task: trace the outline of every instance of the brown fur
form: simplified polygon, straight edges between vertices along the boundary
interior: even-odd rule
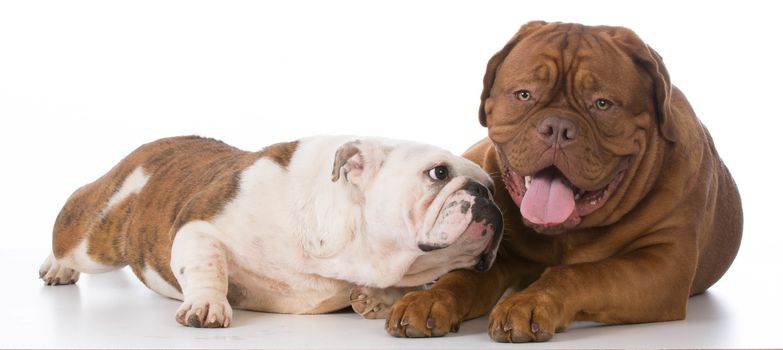
[[[53,237],[53,252],[58,259],[65,256],[84,239],[88,239],[88,255],[91,260],[118,268],[129,264],[142,281],[144,267],[150,267],[173,286],[180,289],[170,267],[170,254],[173,237],[181,226],[192,220],[207,220],[218,214],[227,202],[234,197],[238,189],[239,173],[261,157],[267,157],[286,168],[297,146],[297,142],[275,144],[259,152],[246,152],[212,139],[191,136],[162,139],[142,146],[130,154],[104,176],[76,191],[69,199],[56,220]],[[141,165],[149,179],[139,193],[131,195],[117,204],[101,219],[100,213],[131,172]],[[241,291],[234,291],[232,295],[241,295]]]
[[[684,95],[669,82],[669,76],[659,56],[628,29],[612,27],[589,27],[572,24],[533,22],[522,27],[510,42],[488,62],[479,121],[489,128],[489,136],[469,149],[465,155],[492,174],[497,190],[495,200],[503,211],[506,231],[497,262],[486,274],[458,270],[442,277],[429,291],[410,293],[396,304],[388,319],[387,330],[396,336],[428,336],[442,334],[462,320],[482,316],[491,310],[489,332],[495,341],[545,341],[577,319],[609,323],[631,323],[684,319],[688,296],[704,292],[725,273],[738,251],[742,229],[742,212],[738,190],[716,151],[710,135],[696,117]],[[541,167],[544,151],[534,127],[548,115],[566,116],[575,122],[583,136],[561,154],[562,168],[579,188],[600,188],[613,167],[627,157],[629,162],[625,176],[601,209],[584,216],[575,227],[560,228],[560,233],[539,227],[540,233],[525,224],[501,176],[504,164],[497,150],[502,151],[511,167],[524,175]],[[570,93],[578,86],[604,83],[623,104],[609,115],[590,116]],[[536,92],[545,107],[520,104],[507,95],[525,78],[554,85]],[[569,70],[587,58],[598,58],[589,66],[597,81],[586,81],[586,75]],[[528,74],[541,64],[558,64],[557,80],[544,69]],[[493,306],[509,286],[520,290]],[[426,327],[428,317],[441,328]]]

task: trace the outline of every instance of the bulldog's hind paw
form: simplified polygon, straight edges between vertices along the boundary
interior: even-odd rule
[[[381,319],[387,317],[390,309],[394,302],[400,298],[409,291],[418,289],[420,288],[401,288],[391,287],[383,289],[374,288],[363,286],[355,286],[351,289],[350,296],[350,300],[353,310],[367,319]]]
[[[41,266],[39,270],[39,277],[44,281],[46,285],[64,285],[73,284],[77,282],[79,278],[79,272],[73,269],[66,267],[57,261],[51,253]]]
[[[225,328],[230,326],[232,318],[232,309],[225,297],[221,298],[195,298],[191,299],[186,297],[186,299],[177,311],[176,316],[177,322],[185,326],[201,328]]]
[[[390,304],[385,304],[383,298],[381,296],[383,290],[361,286],[355,286],[351,289],[350,298],[351,306],[354,311],[367,319],[372,319],[385,318],[388,314]]]

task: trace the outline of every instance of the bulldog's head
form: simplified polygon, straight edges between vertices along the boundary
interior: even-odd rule
[[[504,182],[526,223],[539,232],[553,234],[582,225],[587,226],[600,224],[618,215],[619,206],[632,178],[644,182],[637,172],[650,171],[641,165],[643,156],[654,142],[674,142],[678,140],[676,121],[669,119],[671,86],[667,72],[659,56],[630,30],[618,27],[592,27],[575,24],[532,22],[523,26],[507,45],[488,62],[479,114],[481,124],[488,127],[490,139],[494,142],[502,164]]]
[[[376,254],[386,254],[396,249],[414,250],[416,258],[396,285],[401,286],[421,285],[432,281],[448,271],[461,268],[470,268],[486,272],[494,261],[502,233],[502,219],[500,211],[492,199],[493,183],[489,175],[473,162],[431,145],[376,139],[362,139],[344,144],[336,151],[332,176],[332,181],[347,181],[353,187],[356,199],[363,205],[365,231],[370,240],[377,244]]]

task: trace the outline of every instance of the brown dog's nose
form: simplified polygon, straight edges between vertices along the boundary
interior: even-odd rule
[[[558,146],[562,147],[575,141],[578,134],[577,127],[572,121],[558,117],[553,116],[546,118],[539,123],[537,127],[537,131],[550,146]]]

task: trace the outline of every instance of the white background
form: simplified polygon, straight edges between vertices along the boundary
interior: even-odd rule
[[[781,11],[762,1],[708,2],[558,1],[387,1],[381,2],[271,1],[267,2],[217,1],[9,1],[0,3],[0,255],[0,271],[7,277],[0,292],[7,317],[0,317],[0,347],[182,346],[369,347],[492,346],[481,319],[468,324],[469,330],[436,343],[390,339],[382,330],[382,322],[358,322],[349,314],[309,318],[242,313],[245,326],[221,331],[187,330],[172,324],[176,303],[151,294],[129,276],[86,276],[77,287],[44,288],[36,281],[38,264],[48,254],[52,222],[68,195],[79,186],[94,180],[140,144],[166,136],[196,134],[218,138],[244,149],[257,150],[269,144],[316,134],[359,134],[411,139],[436,144],[459,154],[487,133],[478,123],[477,112],[485,63],[525,22],[536,19],[631,27],[663,56],[674,83],[685,92],[699,116],[712,133],[719,152],[740,186],[745,214],[745,234],[739,256],[726,276],[706,296],[693,300],[688,321],[624,327],[587,327],[556,336],[556,347],[783,346],[779,329],[783,284],[780,280],[782,242],[780,185],[782,48]],[[102,329],[104,317],[125,318],[172,331],[155,337],[130,322],[124,332],[102,343],[95,336],[67,337],[75,323],[56,317],[52,303],[71,304],[68,317],[100,321],[79,323],[85,329]],[[299,337],[290,343],[268,328],[302,321],[313,322],[313,333],[326,328],[335,341]],[[114,291],[131,294],[133,301],[115,300],[122,312],[94,306],[89,294]],[[335,317],[350,326],[368,328],[343,339],[335,329]],[[176,333],[180,343],[155,342]],[[165,305],[146,311],[145,302]],[[241,338],[261,331],[263,338]]]

